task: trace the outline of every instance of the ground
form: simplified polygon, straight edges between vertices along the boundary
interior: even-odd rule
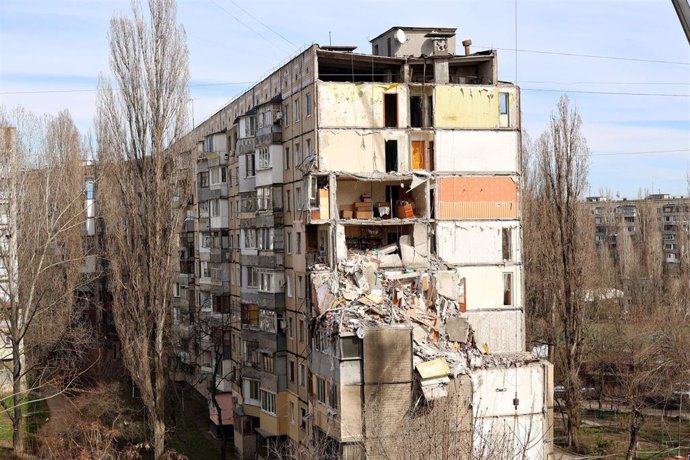
[[[600,411],[595,408],[584,410],[582,426],[579,432],[579,437],[582,447],[580,454],[603,456],[612,459],[625,458],[625,454],[628,444],[628,434],[627,430],[628,414],[624,409],[609,406]],[[645,415],[645,420],[641,428],[638,455],[638,459],[661,459],[678,453],[677,447],[679,439],[682,447],[680,453],[687,455],[690,451],[690,418],[690,414],[676,411],[669,411],[665,414],[660,410],[650,409]],[[555,422],[555,434],[557,444],[564,439],[564,429],[560,417],[556,416]],[[560,448],[557,452],[557,458],[565,460],[578,457]]]

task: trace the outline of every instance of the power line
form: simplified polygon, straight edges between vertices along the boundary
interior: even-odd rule
[[[686,148],[684,149],[666,150],[644,151],[622,152],[598,153],[590,154],[590,156],[608,156],[631,155],[639,155],[658,154],[677,153],[686,152],[690,152],[690,148]]]
[[[299,46],[295,44],[288,39],[283,35],[266,24],[258,18],[248,11],[232,0],[227,0],[231,3],[251,17],[267,29],[285,41],[289,44],[296,48],[299,48]]]
[[[623,61],[651,63],[666,64],[690,66],[690,62],[676,61],[660,60],[641,58],[615,56],[599,55],[585,54],[565,52],[561,52],[546,50],[519,49],[511,48],[505,48],[477,45],[481,48],[515,52],[516,52],[551,55],[588,58],[595,59],[602,59]]]
[[[272,41],[268,39],[262,34],[257,30],[247,24],[232,13],[227,9],[218,3],[214,0],[208,0],[220,9],[230,16],[237,22],[244,26],[246,28],[255,33],[263,39],[278,49],[283,52],[287,52],[287,51]]]
[[[573,85],[655,85],[686,86],[690,86],[690,81],[686,82],[635,82],[613,81],[582,81],[568,82],[549,80],[520,80],[520,83],[529,83],[550,84]]]
[[[585,94],[613,95],[630,96],[646,96],[669,97],[690,97],[690,94],[684,94],[676,93],[678,94],[666,93],[652,93],[630,92],[599,91],[576,90],[564,89],[529,88],[521,88],[521,91],[550,92]]]
[[[100,89],[67,89],[63,90],[43,90],[21,91],[0,92],[0,95],[10,95],[33,94],[67,93],[97,92]],[[251,84],[254,82],[248,81],[242,82],[230,82],[208,83],[191,84],[187,87],[200,87],[223,86],[230,86]],[[119,88],[113,88],[111,89],[104,89],[106,90],[119,91]]]

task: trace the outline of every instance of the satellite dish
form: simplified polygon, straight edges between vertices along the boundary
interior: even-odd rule
[[[405,32],[401,29],[398,29],[395,34],[396,40],[401,44],[402,44],[406,42],[406,36]]]

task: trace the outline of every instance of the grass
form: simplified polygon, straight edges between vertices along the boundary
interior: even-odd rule
[[[187,456],[190,460],[220,458],[220,441],[212,437],[209,432],[208,406],[206,400],[191,389],[187,387],[184,391],[184,411],[177,414],[177,425],[174,432],[168,437],[168,447]],[[228,443],[229,458],[232,450],[232,442]]]
[[[24,401],[29,401],[24,407],[26,448],[31,449],[34,436],[40,429],[49,415],[49,410],[47,404],[44,400],[35,401],[30,399],[33,395],[27,397]],[[0,409],[0,458],[13,458],[12,451],[12,445],[13,429],[11,419],[7,410]],[[8,401],[2,407],[12,407],[12,402]],[[9,397],[5,400],[12,398]]]
[[[607,455],[611,459],[624,458],[628,445],[628,414],[612,411],[585,410],[583,414],[583,423],[578,433],[581,448],[579,453],[590,455]],[[678,452],[674,448],[678,443],[678,417],[647,415],[641,427],[639,438],[639,459],[660,459],[667,455],[674,455]],[[680,437],[682,446],[690,444],[690,423],[681,420],[680,429]],[[555,431],[556,439],[564,439],[563,425],[559,420],[555,420]],[[681,449],[681,453],[686,454],[690,451]]]

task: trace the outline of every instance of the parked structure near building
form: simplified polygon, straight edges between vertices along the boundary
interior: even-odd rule
[[[644,199],[628,200],[613,200],[598,196],[589,197],[585,200],[592,212],[595,225],[595,240],[598,246],[606,244],[611,248],[616,248],[619,233],[623,232],[629,235],[639,232],[640,214],[645,209],[655,216],[663,236],[663,251],[667,270],[672,273],[677,270],[684,257],[687,264],[690,247],[690,198],[684,197],[675,197],[668,194],[648,194]]]
[[[455,55],[455,28],[392,28],[372,40],[372,54],[354,54],[354,47],[311,45],[189,133],[197,157],[196,194],[189,198],[189,216],[181,232],[180,268],[174,313],[179,349],[175,377],[188,380],[210,397],[210,421],[233,427],[235,448],[241,456],[266,458],[287,446],[318,445],[325,457],[376,458],[394,455],[403,439],[414,440],[411,428],[438,416],[443,401],[455,401],[442,431],[461,441],[454,448],[495,459],[495,449],[527,458],[547,458],[552,452],[552,366],[525,352],[519,185],[520,112],[518,87],[498,80],[496,51],[471,52],[468,40],[463,55]],[[420,439],[426,449],[446,448]]]

